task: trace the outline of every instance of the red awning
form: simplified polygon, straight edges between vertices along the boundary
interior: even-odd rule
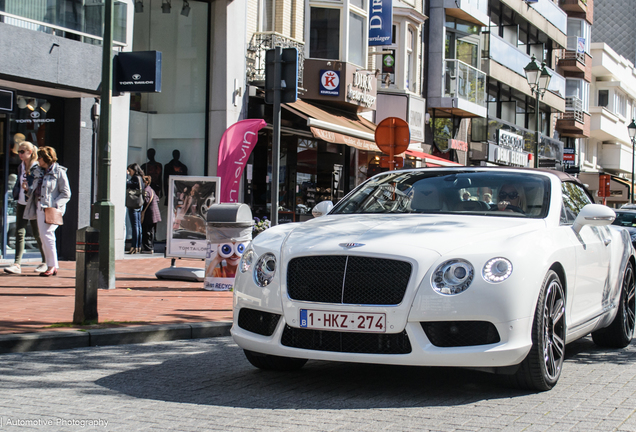
[[[419,158],[427,164],[427,167],[456,166],[462,166],[461,164],[442,158],[416,151],[407,149],[405,153],[408,155],[413,156]]]

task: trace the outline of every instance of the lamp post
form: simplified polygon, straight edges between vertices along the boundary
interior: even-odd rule
[[[530,62],[524,69],[531,92],[536,98],[536,107],[535,111],[536,123],[536,144],[534,150],[535,167],[539,168],[539,160],[540,122],[539,99],[542,98],[549,85],[552,75],[546,67],[545,61],[540,65],[537,63],[535,55],[533,54]]]
[[[631,180],[630,203],[633,204],[634,202],[634,184],[635,164],[635,160],[636,155],[635,151],[636,143],[636,123],[633,118],[631,122],[628,126],[628,131],[632,144],[632,163]]]

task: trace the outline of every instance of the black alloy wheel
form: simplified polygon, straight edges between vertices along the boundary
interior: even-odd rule
[[[564,359],[566,326],[565,317],[565,295],[560,279],[554,271],[550,270],[545,277],[536,307],[532,330],[532,346],[530,351],[515,374],[510,377],[510,381],[514,386],[525,389],[542,391],[549,390],[555,386],[561,374]]]
[[[616,316],[609,326],[592,333],[592,338],[594,343],[602,347],[617,348],[623,348],[630,344],[632,339],[635,327],[636,307],[635,300],[636,296],[635,277],[633,264],[628,263],[624,275],[621,287],[620,299]]]

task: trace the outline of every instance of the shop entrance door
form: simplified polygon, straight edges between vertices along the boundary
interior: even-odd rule
[[[0,201],[0,226],[5,227],[6,225],[7,215],[5,210],[7,207],[7,197],[5,192],[7,179],[7,161],[5,157],[9,143],[9,114],[4,113],[0,113],[0,195],[2,198]],[[6,258],[6,230],[4,229],[0,231],[0,255],[2,258]]]

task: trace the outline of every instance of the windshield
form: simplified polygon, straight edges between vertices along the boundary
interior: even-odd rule
[[[612,224],[624,227],[631,228],[636,227],[636,212],[626,212],[616,211],[616,218]]]
[[[547,214],[549,206],[549,179],[545,176],[531,173],[497,172],[491,170],[463,172],[459,171],[426,171],[391,172],[369,179],[336,205],[330,214],[425,213],[464,214],[511,217],[544,218]]]

